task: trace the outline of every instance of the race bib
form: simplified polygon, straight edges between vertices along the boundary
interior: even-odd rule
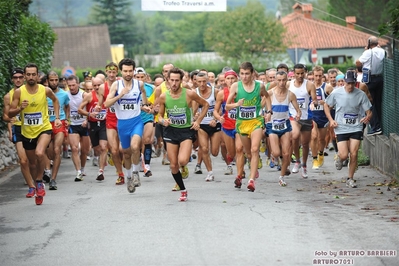
[[[207,113],[206,113],[205,117],[209,117],[207,118],[212,117],[213,117],[213,114],[214,106],[210,106],[208,109]]]
[[[109,110],[111,113],[115,113],[115,108],[113,104],[110,108],[109,106]]]
[[[134,99],[124,99],[122,100],[121,100],[119,104],[120,108],[121,109],[119,110],[126,111],[137,109],[136,102],[138,102]]]
[[[314,106],[314,110],[319,111],[325,110],[324,109],[324,105],[321,105],[320,102],[322,100],[322,96],[321,95],[317,95],[317,99],[319,103],[317,106]]]
[[[357,125],[359,123],[358,118],[359,117],[358,114],[344,114],[343,119],[343,123],[347,125]]]
[[[106,117],[106,110],[104,109],[100,111],[95,117],[95,119],[100,120],[104,120]]]
[[[237,118],[237,112],[236,108],[229,110],[228,113],[228,117],[231,119],[236,120]]]
[[[186,114],[181,114],[175,115],[171,114],[170,113],[169,118],[171,122],[171,124],[178,125],[185,125],[187,123],[187,119]]]
[[[239,109],[239,117],[244,119],[248,119],[255,118],[256,116],[256,107],[254,106],[244,106],[246,107],[240,106]]]
[[[298,104],[300,109],[302,109],[306,110],[307,108],[306,103],[305,105],[306,101],[305,103],[305,98],[297,98],[297,102]]]
[[[73,120],[79,120],[83,118],[83,115],[79,114],[78,111],[70,111],[70,118]]]
[[[27,126],[32,126],[41,125],[43,124],[43,120],[42,113],[40,112],[37,112],[33,113],[24,113],[24,125]]]
[[[48,115],[51,116],[55,116],[54,106],[48,106]]]
[[[272,122],[272,129],[276,131],[281,131],[287,129],[286,120],[287,119],[274,119]]]

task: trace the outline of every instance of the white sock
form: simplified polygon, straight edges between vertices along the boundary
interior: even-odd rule
[[[77,174],[81,174],[82,173],[81,170],[77,170]]]
[[[84,173],[84,167],[81,167],[81,172]]]
[[[125,177],[130,178],[131,178],[131,168],[128,169],[124,168],[123,169],[123,170]]]
[[[134,172],[138,172],[140,169],[140,164],[134,165],[136,164],[133,164],[133,168],[132,171]]]

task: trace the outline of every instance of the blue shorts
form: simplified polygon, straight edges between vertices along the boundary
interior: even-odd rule
[[[226,129],[222,127],[222,131],[228,136],[234,139],[235,139],[236,129]]]
[[[144,125],[142,121],[140,116],[124,120],[118,120],[117,125],[118,133],[121,144],[123,149],[126,149],[130,147],[131,139],[134,135],[138,135],[141,138],[143,134]]]
[[[286,122],[286,128],[282,130],[275,130],[272,128],[272,124],[270,123],[269,122],[270,126],[270,130],[269,135],[271,134],[275,134],[278,135],[279,138],[283,135],[288,132],[291,132],[292,131],[292,127],[289,119],[287,119]]]
[[[269,137],[270,133],[272,130],[272,123],[266,123],[265,126],[266,130],[265,131],[265,136],[268,137]]]

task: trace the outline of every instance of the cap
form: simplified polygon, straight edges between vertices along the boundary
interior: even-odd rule
[[[232,75],[236,77],[237,79],[238,77],[237,73],[233,70],[229,70],[224,73],[224,77],[226,77],[230,75]]]
[[[145,69],[141,67],[137,67],[134,72],[134,76],[135,75],[140,73],[147,74],[145,70],[143,70]]]
[[[87,77],[91,78],[92,77],[92,73],[90,71],[86,71],[84,72],[83,73],[84,79],[89,78]]]
[[[24,70],[22,69],[23,68],[17,67],[13,69],[11,73],[11,76],[13,76],[18,73],[20,74],[24,74]]]
[[[350,82],[356,82],[357,80],[357,76],[355,72],[350,70],[351,71],[347,71],[345,75],[345,79],[344,77],[345,82],[349,83]]]
[[[344,74],[340,74],[336,76],[336,80],[338,81],[338,80],[346,78],[345,77],[345,75]]]

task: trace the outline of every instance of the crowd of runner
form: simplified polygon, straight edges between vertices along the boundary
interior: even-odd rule
[[[41,205],[46,192],[44,182],[49,183],[49,190],[58,190],[56,179],[62,158],[71,158],[75,169],[74,181],[82,182],[86,175],[85,168],[88,157],[98,169],[95,179],[101,182],[104,178],[104,167],[116,167],[115,185],[126,185],[128,192],[133,193],[140,184],[140,171],[147,177],[152,176],[151,158],[162,156],[162,165],[168,165],[176,184],[171,190],[181,192],[180,201],[187,201],[187,190],[183,181],[189,176],[188,162],[196,159],[194,174],[203,174],[203,164],[206,169],[205,182],[213,182],[215,178],[211,157],[220,153],[226,165],[225,175],[232,175],[232,187],[241,188],[246,177],[246,188],[253,193],[262,163],[261,155],[266,153],[266,165],[279,171],[276,175],[276,183],[283,187],[288,186],[284,177],[296,172],[304,179],[308,178],[308,158],[312,158],[309,168],[317,170],[323,167],[325,156],[333,150],[336,170],[348,164],[348,174],[343,181],[350,188],[356,187],[354,176],[357,166],[357,157],[365,126],[372,119],[371,97],[366,84],[361,82],[358,68],[350,68],[344,73],[334,68],[326,70],[319,65],[308,71],[305,65],[297,64],[291,69],[283,63],[258,73],[250,62],[241,63],[237,72],[227,66],[218,74],[202,69],[187,72],[171,64],[164,64],[162,73],[152,77],[141,67],[137,67],[133,59],[126,58],[117,63],[108,63],[104,70],[96,73],[85,72],[83,83],[77,76],[59,77],[56,72],[40,73],[38,67],[31,63],[22,68],[15,68],[12,72],[13,87],[5,97],[3,119],[9,123],[10,139],[15,143],[23,176],[29,188],[27,197],[35,197],[36,204]]]

